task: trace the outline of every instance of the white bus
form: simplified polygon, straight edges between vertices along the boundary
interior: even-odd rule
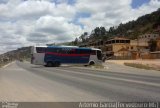
[[[31,63],[37,65],[43,65],[49,67],[56,66],[60,66],[60,64],[77,64],[88,65],[101,64],[102,62],[102,51],[100,49],[90,48],[75,47],[59,46],[33,46],[31,49],[32,51]]]

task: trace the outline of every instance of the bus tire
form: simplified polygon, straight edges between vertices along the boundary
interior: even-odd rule
[[[47,62],[47,65],[45,66],[49,67],[53,67],[53,63],[51,62]]]
[[[55,67],[58,67],[62,64],[60,62],[56,61],[54,64]]]
[[[91,66],[95,65],[95,62],[92,61],[88,64]]]

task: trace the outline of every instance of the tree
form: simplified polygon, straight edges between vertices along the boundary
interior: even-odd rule
[[[75,38],[74,43],[73,41],[74,45],[78,45],[78,38]]]
[[[100,32],[101,36],[105,36],[106,35],[106,31],[105,27],[100,27],[100,30],[101,34]]]
[[[95,38],[99,37],[101,32],[100,33],[100,28],[98,27],[97,26],[94,30],[94,37],[97,37]]]
[[[104,37],[107,33],[106,29],[104,28],[106,27],[97,27],[92,31],[91,36],[92,36],[96,39],[100,39]]]
[[[85,42],[87,38],[88,34],[88,32],[85,32],[78,38],[82,40],[82,42]]]
[[[113,34],[115,30],[114,27],[110,27],[109,29],[109,33],[112,34]]]

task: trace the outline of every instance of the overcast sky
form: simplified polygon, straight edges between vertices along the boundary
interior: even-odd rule
[[[93,29],[98,26],[103,26],[107,28],[107,29],[112,26],[115,26],[122,22],[124,23],[128,21],[133,20],[140,16],[157,10],[160,6],[160,0],[0,0],[0,54],[10,50],[16,49],[20,47],[34,45],[42,43],[44,44],[48,43],[72,41],[82,33],[85,31],[89,32]]]

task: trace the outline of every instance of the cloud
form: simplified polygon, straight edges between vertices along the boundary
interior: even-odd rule
[[[91,16],[87,18],[80,18],[79,21],[80,23],[84,24],[86,29],[91,30],[91,29],[96,27],[97,26],[104,26],[108,28],[111,26],[116,25],[117,25],[123,21],[127,19],[128,19],[128,17],[132,8],[131,9],[131,5],[132,1],[130,0],[119,0],[117,3],[117,0],[85,0],[78,0],[76,6],[77,9],[81,12],[86,12],[91,13]]]
[[[63,17],[55,17],[47,15],[47,16],[40,17],[35,23],[33,27],[32,25],[32,29],[30,29],[30,33],[27,36],[27,41],[29,41],[35,43],[35,44],[40,43],[40,44],[45,43],[54,43],[54,42],[58,43],[62,42],[71,41],[76,38],[75,37],[75,36],[79,36],[82,32],[82,30],[80,26],[74,25],[74,24],[69,22]]]
[[[160,0],[152,0],[148,3],[144,4],[138,8],[134,9],[131,7],[132,0],[119,0],[117,3],[117,0],[0,0],[0,40],[3,40],[0,44],[1,48],[0,53],[6,52],[6,51],[18,48],[19,47],[33,45],[40,43],[46,44],[47,43],[61,42],[72,41],[82,33],[85,31],[91,32],[91,30],[98,26],[103,26],[107,28],[112,27],[110,26],[115,26],[122,22],[124,23],[130,20],[133,20],[137,18],[142,15],[152,12],[156,10],[160,7]]]
[[[74,23],[67,22],[67,20],[63,17],[58,17],[48,16],[44,16],[37,20],[36,27],[37,31],[38,30],[52,34],[58,35],[69,34],[69,32],[74,31],[72,32],[81,31],[81,28],[79,26],[72,24]]]
[[[91,31],[94,28],[98,26],[104,26],[107,28],[111,27],[112,26],[116,26],[120,24],[122,22],[124,23],[128,21],[137,19],[138,17],[157,10],[160,6],[160,1],[156,0],[151,0],[148,4],[144,4],[140,7],[136,9],[133,9],[131,5],[132,1],[133,0],[119,0],[117,3],[117,0],[81,0],[77,0],[77,2],[76,7],[78,11],[82,13],[85,12],[92,14],[89,16],[91,17],[83,18],[79,18],[79,23],[82,23],[87,31]]]
[[[82,31],[81,27],[70,22],[74,19],[74,17],[76,13],[75,7],[69,5],[65,2],[57,4],[52,1],[54,0],[12,0],[4,1],[0,0],[0,31],[1,31],[0,35],[0,39],[3,40],[0,45],[7,50],[1,50],[0,53],[2,53],[12,49],[24,46],[34,45],[38,43],[42,43],[45,44],[49,42],[59,42],[70,41],[74,39],[76,34],[81,35]]]

